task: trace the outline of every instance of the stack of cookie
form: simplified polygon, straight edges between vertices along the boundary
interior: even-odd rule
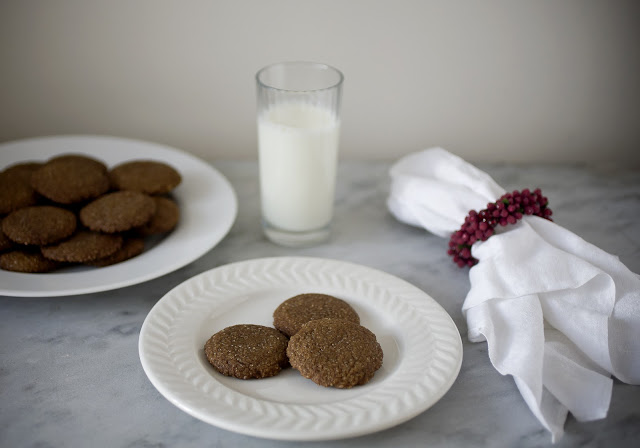
[[[48,272],[63,266],[80,263],[96,266],[105,266],[123,261],[144,252],[144,237],[170,232],[179,221],[179,206],[168,194],[181,182],[181,176],[174,168],[162,162],[146,160],[132,160],[109,169],[102,161],[80,154],[65,154],[43,162],[27,162],[14,165],[0,172],[0,269],[22,272]]]
[[[273,315],[275,328],[258,325],[244,324],[228,327],[213,335],[205,344],[204,351],[207,359],[219,373],[241,379],[262,378],[276,375],[289,364],[303,376],[324,387],[349,388],[368,383],[382,365],[383,353],[374,333],[360,325],[360,317],[347,302],[329,295],[313,293],[306,293],[289,298],[276,308]]]

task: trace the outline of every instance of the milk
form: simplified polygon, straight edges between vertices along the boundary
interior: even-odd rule
[[[326,227],[332,219],[336,172],[340,122],[330,110],[309,104],[292,102],[273,106],[258,116],[258,133],[261,197],[263,218],[271,225],[285,231],[302,232]]]

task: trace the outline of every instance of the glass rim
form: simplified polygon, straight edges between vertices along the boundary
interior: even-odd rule
[[[297,61],[286,61],[273,63],[263,67],[257,72],[255,76],[257,84],[263,88],[287,92],[315,92],[333,89],[341,85],[344,80],[344,76],[342,72],[336,68],[328,64],[308,61],[295,60]],[[300,66],[305,65],[307,66],[331,70],[338,75],[338,81],[328,86],[315,89],[306,89],[302,90],[296,89],[285,89],[272,86],[263,82],[260,77],[264,72],[277,66],[293,66],[295,65]]]

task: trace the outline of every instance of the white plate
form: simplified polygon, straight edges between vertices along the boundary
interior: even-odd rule
[[[462,342],[456,326],[442,307],[424,292],[402,280],[377,270],[349,263],[317,258],[279,257],[252,260],[230,264],[207,271],[184,282],[166,294],[151,310],[141,329],[139,347],[141,363],[152,384],[173,404],[194,417],[227,430],[259,437],[284,440],[325,440],[358,436],[391,427],[418,415],[439,400],[452,385],[459,372],[462,359]],[[211,335],[230,325],[248,323],[272,326],[272,311],[285,299],[303,292],[316,292],[334,295],[349,302],[361,317],[361,324],[375,333],[384,353],[383,365],[368,384],[347,390],[322,387],[302,377],[294,369],[286,369],[275,377],[257,380],[241,380],[223,376],[209,365],[204,355],[203,345]]]
[[[180,172],[182,181],[172,194],[179,203],[181,215],[178,226],[167,236],[138,256],[124,262],[104,268],[76,267],[45,274],[25,274],[0,270],[0,295],[19,296],[61,296],[105,291],[143,282],[171,272],[197,259],[216,245],[228,232],[235,219],[237,211],[237,200],[231,185],[219,172],[202,160],[177,149],[147,142],[110,137],[86,136],[56,136],[15,141],[0,145],[0,170],[15,163],[30,160],[43,161],[53,156],[64,153],[80,153],[95,157],[103,161],[109,166],[131,159],[155,159],[169,164]]]

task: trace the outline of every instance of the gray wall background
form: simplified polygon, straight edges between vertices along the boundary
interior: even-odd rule
[[[282,60],[315,60],[336,66],[345,73],[341,154],[344,159],[389,159],[430,146],[440,145],[472,161],[625,163],[640,166],[640,1],[545,0],[427,1],[301,0],[247,1],[77,0],[1,0],[0,5],[0,141],[33,136],[70,133],[107,134],[149,140],[179,147],[205,158],[256,157],[255,102],[254,73],[263,65]]]

